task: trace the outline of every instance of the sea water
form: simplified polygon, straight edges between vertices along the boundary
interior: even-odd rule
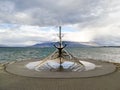
[[[43,59],[49,55],[53,52],[54,52],[55,48],[50,47],[52,48],[46,47],[47,48],[33,47],[3,47],[1,48],[0,49],[0,62],[8,62],[18,60],[16,61],[25,60],[34,59],[38,59],[42,60]],[[70,48],[66,48],[66,50],[67,50],[76,57],[82,59],[90,59],[99,60],[112,62],[116,62],[120,63],[120,48],[116,47],[118,48],[108,47],[86,47],[88,48],[84,47],[74,47]]]
[[[49,55],[50,54],[56,49],[52,48],[40,48],[36,47],[38,48],[34,47],[1,47],[0,50],[0,62],[6,62],[7,60],[7,62],[11,61],[15,61],[15,60],[19,61],[23,60],[36,59],[42,59]]]

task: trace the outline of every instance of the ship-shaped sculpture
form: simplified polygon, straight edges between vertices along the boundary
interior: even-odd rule
[[[75,57],[70,53],[66,50],[65,51],[65,47],[68,45],[64,44],[63,46],[62,39],[61,30],[61,26],[59,26],[59,41],[56,45],[55,43],[54,46],[56,49],[53,53],[44,59],[36,66],[37,68],[37,70],[42,71],[61,71],[59,72],[66,71],[81,71],[85,69],[83,64],[81,63],[79,59]]]

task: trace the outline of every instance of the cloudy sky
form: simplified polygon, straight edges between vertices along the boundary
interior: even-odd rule
[[[47,41],[57,41],[58,39],[56,34],[58,30],[57,26],[61,25],[62,27],[62,32],[64,33],[64,37],[63,40],[75,41],[82,42],[93,42],[98,43],[104,45],[120,45],[120,0],[57,0],[59,1],[53,0],[0,0],[0,45],[15,46],[27,46]]]

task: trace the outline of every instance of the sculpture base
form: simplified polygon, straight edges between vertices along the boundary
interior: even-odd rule
[[[27,64],[31,62],[31,61],[27,60],[28,61],[20,61],[12,64],[8,64],[6,67],[6,71],[12,74],[20,75],[21,76],[32,77],[47,78],[74,78],[87,77],[91,77],[104,75],[109,74],[115,71],[116,70],[116,66],[114,64],[98,61],[92,60],[88,60],[84,62],[89,62],[94,64],[97,66],[92,70],[77,72],[72,72],[74,71],[68,72],[54,72],[48,71],[50,72],[46,71],[48,72],[44,71],[46,72],[40,72],[33,69],[28,69],[26,66]],[[35,62],[34,59],[32,62]],[[38,62],[37,60],[36,62]]]

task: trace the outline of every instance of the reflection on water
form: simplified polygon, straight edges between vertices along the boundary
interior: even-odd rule
[[[20,48],[0,48],[0,61],[6,61],[19,60],[34,59],[42,59],[44,58],[55,50],[54,48],[36,48],[26,47],[22,48],[22,47]],[[77,57],[80,58],[89,59],[87,58],[91,59],[102,60],[114,62],[120,62],[120,48],[110,48],[104,47],[106,48],[66,48],[67,50]]]

